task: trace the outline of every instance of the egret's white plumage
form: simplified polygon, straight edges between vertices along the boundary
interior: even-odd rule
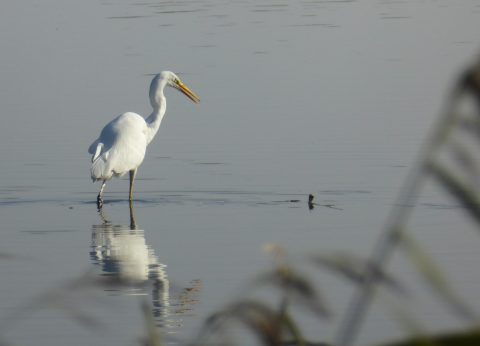
[[[164,89],[167,85],[181,91],[195,103],[199,103],[199,98],[181,82],[179,78],[173,72],[164,71],[154,77],[150,85],[149,98],[154,111],[146,119],[136,113],[130,112],[125,113],[115,118],[103,128],[99,137],[90,146],[88,151],[92,156],[91,176],[93,181],[103,181],[97,200],[98,207],[102,206],[102,196],[106,181],[114,177],[121,176],[128,172],[130,173],[130,190],[129,199],[132,200],[133,182],[137,169],[144,160],[147,145],[153,140],[159,128],[166,111],[166,99],[164,95]]]

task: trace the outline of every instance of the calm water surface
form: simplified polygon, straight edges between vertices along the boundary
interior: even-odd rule
[[[0,213],[1,225],[0,260],[0,336],[13,345],[133,345],[143,333],[142,300],[151,304],[156,322],[170,343],[194,336],[205,316],[244,293],[247,281],[272,264],[261,248],[269,242],[285,246],[294,260],[306,253],[339,250],[368,254],[418,147],[438,111],[454,75],[479,51],[480,4],[476,1],[157,1],[91,1],[73,2],[49,1],[5,2],[0,5],[0,97],[2,124],[0,131]],[[167,69],[175,71],[203,99],[198,107],[173,90],[167,90],[168,110],[161,129],[139,171],[133,224],[126,199],[129,181],[117,180],[108,183],[104,213],[98,215],[94,203],[98,187],[90,183],[88,147],[104,124],[123,111],[150,114],[147,91],[152,74]],[[479,301],[478,237],[467,222],[461,220],[458,206],[432,188],[423,196],[412,226],[418,229],[417,237],[450,273],[460,292],[475,304]],[[410,307],[427,330],[459,325],[422,285],[408,261],[400,257],[393,260],[392,269],[415,289]],[[352,290],[341,281],[326,275],[318,281],[336,316],[325,325],[305,317],[304,330],[311,339],[331,341]],[[360,338],[360,344],[397,337],[405,331],[384,303],[372,308]],[[118,275],[133,283],[123,289],[90,287],[77,278],[106,278]],[[307,194],[313,193],[318,203],[336,206],[307,209]]]

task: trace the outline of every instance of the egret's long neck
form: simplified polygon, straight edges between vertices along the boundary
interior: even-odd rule
[[[166,99],[163,93],[163,90],[159,90],[155,98],[155,102],[152,102],[153,110],[150,116],[146,117],[147,129],[147,144],[151,142],[160,128],[161,122],[165,114],[166,110]]]

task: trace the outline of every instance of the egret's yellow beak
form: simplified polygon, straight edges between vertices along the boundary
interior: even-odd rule
[[[180,81],[178,81],[177,84],[179,90],[183,93],[195,103],[199,103],[200,101],[199,97],[193,92],[184,84]]]

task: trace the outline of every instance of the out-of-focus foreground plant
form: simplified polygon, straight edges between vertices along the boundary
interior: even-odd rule
[[[430,257],[421,244],[413,238],[413,230],[408,229],[408,221],[426,181],[434,181],[453,199],[459,203],[480,229],[480,60],[461,73],[445,103],[443,113],[421,149],[417,160],[410,172],[389,215],[381,236],[368,259],[359,258],[349,254],[318,255],[310,258],[310,262],[345,278],[356,287],[352,298],[333,344],[339,346],[348,346],[353,344],[375,294],[382,288],[406,296],[406,288],[385,270],[388,260],[396,250],[400,250],[414,263],[415,267],[438,297],[452,309],[460,319],[464,320],[467,330],[449,334],[433,335],[416,334],[409,340],[387,345],[392,346],[429,345],[480,345],[480,326],[477,314],[456,292],[454,287],[439,267]],[[267,284],[280,290],[280,301],[276,304],[269,304],[263,301],[241,300],[212,315],[206,322],[195,345],[218,344],[236,344],[227,331],[232,324],[242,325],[264,345],[326,345],[325,343],[306,340],[302,334],[300,324],[291,316],[290,309],[294,304],[304,306],[321,319],[328,318],[331,313],[311,280],[287,262],[280,260],[272,271],[262,276],[256,281],[257,286]],[[282,258],[283,249],[271,247],[277,258]],[[412,324],[407,315],[404,322]]]

